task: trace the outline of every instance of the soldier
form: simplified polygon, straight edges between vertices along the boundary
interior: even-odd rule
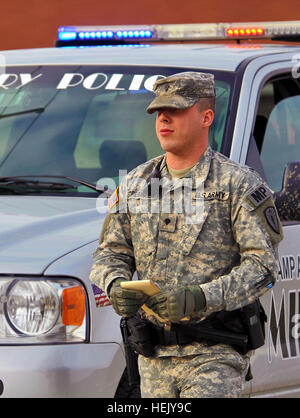
[[[147,109],[148,113],[157,112],[156,133],[165,154],[142,164],[128,174],[119,194],[117,190],[110,200],[110,211],[103,229],[99,247],[95,252],[91,279],[107,292],[115,310],[119,315],[132,316],[138,311],[145,317],[141,307],[144,303],[169,324],[180,324],[181,328],[164,328],[155,315],[146,317],[160,332],[160,338],[156,341],[152,356],[138,355],[142,397],[237,397],[241,395],[249,367],[250,351],[244,351],[231,344],[203,338],[195,338],[185,333],[186,326],[193,325],[195,330],[208,323],[209,328],[229,329],[238,316],[239,309],[253,303],[275,283],[277,272],[277,247],[282,238],[282,230],[269,188],[251,168],[242,166],[210,148],[208,141],[209,129],[213,121],[215,101],[214,76],[206,73],[186,72],[176,74],[156,82],[154,89],[156,96]],[[160,286],[161,293],[148,297],[138,291],[121,289],[120,282],[131,279],[135,270],[140,280],[150,279]],[[189,189],[192,206],[179,205],[177,191],[182,185]],[[153,192],[152,184],[160,186],[161,194]],[[163,205],[169,197],[168,205]]]

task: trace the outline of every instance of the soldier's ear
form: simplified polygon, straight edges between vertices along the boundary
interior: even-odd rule
[[[203,117],[203,127],[209,127],[213,123],[214,115],[214,114],[213,110],[209,109],[205,110],[204,110],[202,115]]]

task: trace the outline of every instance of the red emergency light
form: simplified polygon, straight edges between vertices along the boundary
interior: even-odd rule
[[[259,37],[264,36],[265,33],[264,28],[260,27],[241,27],[239,28],[231,27],[226,30],[226,32],[227,36],[232,37],[247,37],[251,36],[251,37],[255,36]]]

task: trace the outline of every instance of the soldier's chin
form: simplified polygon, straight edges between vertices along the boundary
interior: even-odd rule
[[[174,139],[173,139],[169,137],[160,137],[159,140],[161,147],[165,152],[176,152],[177,148],[178,148],[174,142]]]

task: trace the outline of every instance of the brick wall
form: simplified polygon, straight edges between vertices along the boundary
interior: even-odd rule
[[[233,0],[229,1],[223,0],[206,1],[200,0],[95,0],[17,0],[11,1],[3,0],[1,7],[0,42],[0,50],[9,49],[44,47],[52,46],[56,38],[57,27],[63,25],[115,24],[137,24],[225,22],[288,20],[295,20],[300,19],[298,0],[265,0]]]

